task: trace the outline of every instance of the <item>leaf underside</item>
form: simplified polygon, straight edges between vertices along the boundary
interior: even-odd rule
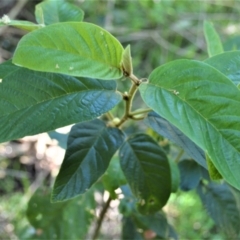
[[[165,119],[160,116],[154,112],[150,112],[145,120],[145,123],[156,131],[160,135],[165,137],[186,151],[186,153],[202,166],[206,168],[207,168],[204,151],[200,148],[177,128]]]
[[[201,199],[209,214],[220,228],[222,230],[226,233],[229,239],[237,239],[237,235],[239,234],[239,227],[240,217],[239,210],[237,207],[235,199],[228,186],[225,184],[218,185],[218,184],[211,183],[207,185],[200,185],[197,190],[198,193]]]

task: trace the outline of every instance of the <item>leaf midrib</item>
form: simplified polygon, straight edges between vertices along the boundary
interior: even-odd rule
[[[119,66],[115,65],[112,65],[107,62],[101,62],[100,59],[90,58],[89,56],[87,57],[83,55],[80,55],[76,53],[72,53],[61,50],[56,49],[52,48],[47,48],[45,47],[43,48],[47,50],[45,51],[52,50],[64,53],[64,54],[68,53],[67,54],[80,57],[83,58],[85,58],[85,60],[82,61],[86,61],[86,59],[87,59],[91,61],[99,63],[108,66],[106,67],[111,67],[116,69],[120,71],[121,70],[120,65],[119,63]],[[14,57],[13,59],[13,63],[15,64],[19,64],[18,63],[14,61]],[[18,47],[23,49],[28,47],[25,46],[23,47]],[[39,46],[35,46],[33,47],[37,47],[41,48]],[[31,47],[33,46],[29,47],[29,48],[33,48]]]
[[[86,157],[93,148],[95,149],[95,145],[97,141],[99,141],[100,138],[102,138],[102,134],[106,129],[107,128],[106,126],[102,126],[102,128],[98,133],[97,135],[91,136],[89,137],[95,137],[93,143],[89,149],[89,147],[81,148],[81,150],[88,150],[84,156],[82,161],[81,161],[79,165],[72,175],[71,176],[69,180],[68,178],[68,182],[65,184],[60,185],[56,188],[59,189],[61,189],[60,192],[57,193],[57,196],[61,194],[65,189],[66,187],[67,189],[69,184],[71,185],[72,180],[82,167],[81,166],[83,162],[86,158]],[[77,139],[75,137],[75,139],[73,141]],[[78,136],[77,138],[79,138]],[[96,152],[98,152],[97,150]],[[69,146],[68,147],[69,149]]]
[[[189,104],[191,103],[189,103],[178,96],[174,95],[176,96],[171,96],[177,98],[182,101],[180,102],[186,103],[189,107],[190,108],[196,113],[199,114],[200,117],[206,121],[209,125],[210,126],[217,132],[220,134],[225,141],[227,143],[240,155],[239,151],[228,141],[227,140],[215,126],[205,118],[202,114],[197,111],[197,109],[193,108],[194,107]],[[168,91],[167,89],[157,85],[151,84],[153,83],[149,83],[147,84],[155,88],[157,87],[158,88],[161,90],[165,90],[168,94],[169,93],[169,89]],[[237,178],[236,180],[235,175],[232,175],[233,178],[234,176],[235,182],[237,182]],[[229,164],[225,164],[228,166],[230,173],[231,171],[231,170],[229,166]],[[189,138],[191,139],[190,136]],[[206,148],[205,150],[207,150]]]
[[[116,90],[107,90],[103,89],[101,90],[96,89],[92,90],[85,90],[73,92],[62,95],[60,95],[54,98],[46,100],[39,102],[38,103],[34,105],[30,105],[17,110],[17,111],[14,111],[10,113],[4,114],[6,115],[1,115],[0,118],[6,117],[12,114],[14,114],[18,112],[19,111],[22,111],[26,109],[34,107],[38,105],[53,101],[59,98],[65,97],[69,97],[67,96],[74,94],[72,95],[79,93],[81,94],[83,92],[97,92],[95,91],[99,92],[103,92],[103,91],[108,92],[110,92],[108,91],[117,93]]]

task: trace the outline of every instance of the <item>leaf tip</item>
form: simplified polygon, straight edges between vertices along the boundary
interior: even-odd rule
[[[131,56],[131,52],[130,45],[128,45],[124,50],[122,56],[122,61],[121,66],[124,76],[126,76],[127,77],[132,75],[133,73],[132,60]]]

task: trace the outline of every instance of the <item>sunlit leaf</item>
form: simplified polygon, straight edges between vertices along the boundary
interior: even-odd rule
[[[240,189],[240,176],[239,172],[240,166],[240,143],[239,139],[240,133],[240,94],[238,88],[225,76],[217,70],[205,63],[187,60],[178,60],[166,64],[154,70],[149,77],[149,82],[140,84],[140,91],[145,103],[164,118],[174,125],[196,144],[206,152],[221,175],[231,184],[235,187]]]
[[[122,76],[121,64],[123,48],[119,41],[108,32],[94,24],[82,22],[66,22],[64,23],[56,23],[30,33],[26,35],[20,40],[13,58],[13,63],[17,65],[25,67],[34,70],[46,72],[60,73],[69,75],[95,78],[102,79],[116,79]]]
[[[113,81],[105,81],[83,78],[77,79],[73,77],[64,75],[48,73],[37,72],[15,66],[9,61],[0,65],[0,77],[1,81],[0,86],[0,142],[2,142],[23,137],[27,135],[32,135],[48,131],[74,123],[93,119],[108,111],[116,105],[122,98],[120,94],[116,92],[116,83]]]

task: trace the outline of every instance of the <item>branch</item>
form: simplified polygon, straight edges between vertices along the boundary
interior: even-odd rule
[[[14,5],[14,9],[13,7],[10,12],[6,14],[10,19],[15,19],[16,16],[20,13],[22,9],[28,1],[29,0],[19,0],[21,1],[17,1],[15,7]],[[1,27],[0,31],[0,35],[5,31],[8,26],[5,26]]]
[[[126,103],[125,108],[125,112],[121,119],[119,123],[114,126],[119,127],[124,123],[124,122],[128,120],[128,118],[131,118],[131,114],[130,113],[132,105],[132,102],[135,94],[138,88],[139,84],[139,83],[134,80],[131,87],[129,91],[129,93],[125,94],[123,97]],[[137,78],[136,79],[139,81]]]
[[[102,225],[103,220],[108,209],[112,200],[110,196],[109,197],[106,203],[101,212],[98,220],[97,221],[96,227],[94,231],[94,233],[92,239],[95,240],[98,238],[99,232]]]

